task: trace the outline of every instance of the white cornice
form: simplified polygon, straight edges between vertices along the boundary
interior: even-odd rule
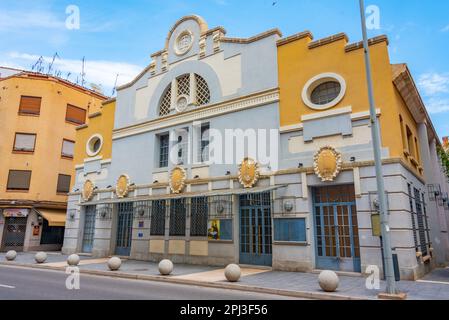
[[[113,135],[113,140],[116,140],[130,136],[183,124],[210,118],[216,116],[240,111],[268,104],[279,102],[279,89],[272,89],[270,90],[258,93],[221,103],[196,109],[188,112],[150,121],[132,126],[114,130]]]
[[[305,115],[301,117],[301,121],[307,121],[334,116],[344,114],[348,114],[352,113],[352,106],[342,108],[334,109],[326,111],[314,113],[309,115]]]

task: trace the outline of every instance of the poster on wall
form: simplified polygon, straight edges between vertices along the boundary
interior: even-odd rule
[[[220,240],[220,220],[210,220],[208,223],[208,239],[211,240]]]

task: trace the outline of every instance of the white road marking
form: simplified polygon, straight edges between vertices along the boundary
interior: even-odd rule
[[[417,280],[417,282],[426,283],[440,284],[449,285],[449,282],[438,281],[424,280]]]
[[[15,289],[15,287],[13,286],[6,285],[0,284],[1,289],[2,288]]]

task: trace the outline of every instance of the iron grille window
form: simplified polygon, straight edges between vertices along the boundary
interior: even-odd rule
[[[159,137],[160,141],[159,146],[159,167],[162,168],[168,167],[169,147],[169,135],[167,134],[168,135],[163,135]]]
[[[205,105],[209,103],[210,101],[210,91],[208,86],[205,80],[200,76],[196,74],[195,76],[197,85],[197,102],[199,106]]]
[[[185,236],[186,222],[186,199],[175,199],[170,201],[170,236]]]
[[[151,217],[151,223],[150,232],[151,236],[164,236],[165,234],[165,228],[166,206],[166,201],[164,200],[157,200],[152,202]]]
[[[92,207],[94,208],[89,210],[93,210],[96,212],[96,216],[101,220],[112,220],[113,204],[99,204],[101,205],[94,206]]]
[[[419,240],[420,249],[424,257],[428,254],[428,253],[426,237],[426,229],[424,219],[423,209],[422,207],[420,191],[418,189],[414,188],[415,204],[418,224],[419,236],[420,242]]]
[[[208,199],[205,197],[200,197],[196,198],[191,198],[191,219],[190,236],[207,236],[208,218]]]
[[[412,225],[413,236],[414,240],[415,250],[418,251],[419,247],[418,242],[417,227],[416,229],[415,213],[413,203],[413,199],[412,195],[411,184],[408,184],[408,189],[409,201],[411,217]]]
[[[257,206],[271,206],[271,197],[270,192],[266,192],[262,193],[251,194],[241,195],[240,198],[240,206],[244,207]]]
[[[424,216],[425,225],[426,229],[426,233],[429,247],[431,247],[431,240],[430,233],[430,229],[428,225],[427,210],[427,206],[425,200],[425,195],[426,194],[422,193],[422,200]]]
[[[170,114],[171,110],[171,86],[170,84],[167,88],[163,97],[161,100],[159,110],[159,116],[165,116]]]
[[[337,98],[341,91],[341,84],[335,81],[330,81],[319,85],[319,86],[314,89],[311,95],[311,101],[315,104],[319,105],[323,105],[328,103],[331,102]]]
[[[232,196],[228,195],[223,195],[221,196],[213,196],[209,197],[209,219],[213,220],[214,219],[232,219]]]

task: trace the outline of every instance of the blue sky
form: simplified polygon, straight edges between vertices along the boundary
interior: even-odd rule
[[[118,84],[127,82],[150,63],[150,54],[163,48],[167,33],[177,19],[185,15],[194,13],[203,16],[211,27],[220,25],[226,28],[228,37],[248,37],[272,28],[279,28],[285,36],[305,30],[311,30],[316,39],[340,32],[346,32],[352,42],[361,40],[358,0],[163,0],[94,1],[80,0],[0,0],[0,65],[28,68],[42,55],[48,62],[56,51],[61,58],[56,60],[55,67],[63,72],[63,78],[70,72],[70,80],[74,81],[81,70],[81,58],[86,56],[86,79],[90,82],[101,84],[106,94],[110,94],[118,72]],[[445,0],[365,0],[367,5],[377,5],[380,10],[380,29],[369,31],[370,37],[386,33],[390,40],[391,63],[407,62],[419,87],[440,136],[449,135],[449,1]],[[65,27],[66,9],[70,4],[80,7],[80,30],[69,30]]]

